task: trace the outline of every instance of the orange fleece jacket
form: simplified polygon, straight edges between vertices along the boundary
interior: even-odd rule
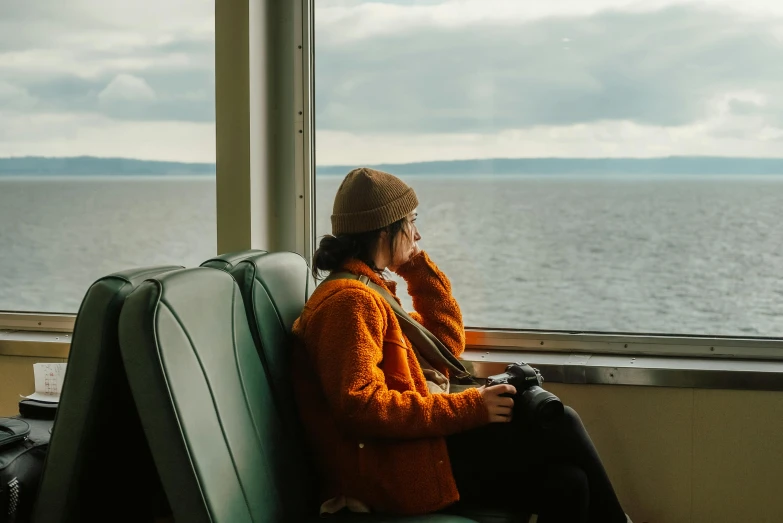
[[[375,510],[405,514],[418,514],[437,511],[459,500],[444,436],[488,424],[488,413],[478,390],[472,389],[456,394],[430,394],[409,340],[405,337],[391,308],[379,294],[360,282],[352,280],[335,280],[320,285],[308,301],[293,330],[298,342],[294,350],[293,376],[299,410],[320,470],[323,501],[339,495],[345,495],[362,501]],[[458,357],[464,350],[465,335],[459,306],[451,294],[450,282],[423,251],[397,271],[406,281],[416,311],[411,314],[432,332]],[[351,259],[342,270],[366,276],[379,285],[385,285],[396,298],[394,282],[385,282],[365,264]]]

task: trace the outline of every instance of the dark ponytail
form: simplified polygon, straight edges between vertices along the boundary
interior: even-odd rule
[[[389,245],[392,258],[394,257],[395,241],[399,233],[408,234],[404,226],[408,220],[406,217],[383,228],[366,232],[354,234],[327,235],[321,238],[319,245],[313,256],[312,271],[313,277],[320,280],[322,272],[330,272],[341,269],[348,260],[357,259],[368,265],[375,272],[382,276],[384,268],[379,268],[375,265],[374,256],[381,232],[387,230],[389,234]]]

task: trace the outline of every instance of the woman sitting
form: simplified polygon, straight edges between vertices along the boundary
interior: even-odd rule
[[[331,219],[333,235],[322,238],[311,265],[315,275],[347,273],[364,279],[338,278],[327,280],[316,289],[293,328],[296,339],[294,374],[298,406],[321,472],[322,514],[346,510],[357,512],[374,511],[413,515],[453,509],[463,504],[503,507],[522,513],[537,513],[539,523],[626,523],[626,518],[599,457],[578,415],[566,406],[563,422],[548,430],[512,418],[514,388],[510,385],[471,388],[454,394],[435,377],[449,372],[421,358],[405,334],[389,302],[366,282],[381,286],[396,298],[395,283],[384,277],[388,269],[406,280],[415,311],[410,315],[435,335],[455,357],[464,351],[465,335],[460,309],[451,292],[450,282],[418,244],[421,238],[416,225],[417,198],[412,188],[392,175],[363,167],[348,174],[337,191]]]

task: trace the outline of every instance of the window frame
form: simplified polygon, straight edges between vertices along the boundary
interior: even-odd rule
[[[775,338],[748,338],[724,336],[581,332],[547,331],[537,330],[466,328],[466,347],[474,349],[485,349],[513,351],[521,350],[543,352],[571,353],[576,352],[611,355],[637,355],[667,357],[716,358],[773,360],[783,360],[783,339]]]
[[[76,314],[66,313],[50,313],[15,311],[0,311],[0,335],[4,331],[30,331],[71,333],[76,319]]]
[[[292,171],[274,170],[260,174],[249,168],[239,175],[228,169],[217,168],[216,184],[235,194],[246,193],[248,187],[268,189],[268,184],[280,183],[295,190],[288,201],[296,201],[294,224],[279,225],[264,217],[264,227],[278,227],[277,232],[288,234],[295,230],[295,236],[281,243],[291,246],[309,262],[315,249],[315,124],[314,120],[315,84],[314,0],[300,0],[291,3],[293,20],[293,78],[289,85],[295,90],[288,123],[293,122],[294,159]],[[554,352],[581,352],[595,354],[617,354],[711,358],[783,360],[783,338],[746,338],[725,336],[546,331],[540,330],[476,328],[466,328],[467,348],[480,350]],[[221,9],[216,8],[216,60],[221,60],[221,45],[228,54],[238,37],[252,45],[270,21],[265,18],[278,13],[263,7],[248,7],[247,0],[221,0]],[[250,199],[241,203],[246,211],[237,225],[236,201],[227,206],[218,199],[216,215],[218,222],[231,222],[249,233],[237,241],[236,228],[218,227],[218,245],[283,250],[274,246],[282,241],[267,234],[253,234],[253,216],[258,217],[260,199]],[[0,311],[0,344],[4,333],[19,331],[72,332],[76,315],[9,311]],[[247,53],[250,74],[228,75],[217,80],[223,85],[239,89],[223,96],[230,97],[237,92],[246,92],[251,99],[256,92],[253,83],[253,67],[260,67],[261,74],[269,72],[268,66],[254,63],[260,57],[251,50]],[[229,118],[226,124],[218,128],[218,158],[230,158],[235,151],[223,150],[221,144],[235,140],[221,140],[219,136],[235,122]],[[220,31],[219,26],[230,18],[234,21],[248,18],[252,18],[246,27]],[[219,112],[240,112],[242,100],[235,106],[232,101],[217,102]],[[242,153],[252,156],[262,144],[251,142]],[[253,16],[258,14],[260,8],[262,21],[253,22]],[[249,166],[253,161],[244,157],[243,165]],[[252,136],[248,128],[245,133],[248,138]],[[251,111],[250,119],[259,114]],[[265,6],[272,0],[261,0]],[[259,245],[266,240],[272,245]]]
[[[292,250],[310,259],[314,250],[314,140],[313,85],[314,65],[313,42],[314,35],[313,2],[308,0],[281,3],[270,0],[221,0],[215,3],[216,107],[216,199],[217,243],[219,253],[256,248],[271,250]],[[76,313],[39,312],[16,310],[0,310],[0,343],[12,333],[20,331],[72,333],[76,318]],[[282,217],[263,212],[270,199],[281,195],[296,208]],[[274,113],[269,110],[273,103],[270,94],[291,88],[295,93],[284,110]],[[290,145],[294,161],[279,160],[276,166],[266,159],[281,142]],[[265,116],[278,119],[276,128],[290,131],[289,137],[271,136],[259,120]],[[292,51],[293,60],[284,59],[278,53]],[[282,35],[278,27],[291,27],[289,36]],[[288,172],[274,167],[281,164],[292,169]],[[278,54],[270,61],[270,49]]]

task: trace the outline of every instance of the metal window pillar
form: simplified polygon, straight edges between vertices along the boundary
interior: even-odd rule
[[[285,0],[219,0],[215,9],[216,71],[217,244],[220,253],[260,247],[271,251],[293,251],[309,257],[311,251],[312,187],[312,119],[310,2]]]

